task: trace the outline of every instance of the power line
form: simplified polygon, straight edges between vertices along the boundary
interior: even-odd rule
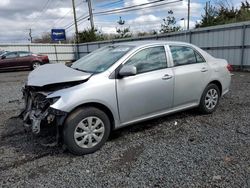
[[[77,21],[78,23],[89,18],[89,15],[86,16],[81,18],[76,19],[78,20]],[[71,24],[64,29],[66,30],[70,28],[75,24],[73,23]]]
[[[92,14],[97,15],[105,15],[118,13],[132,11],[143,9],[142,8],[139,6],[152,5],[150,6],[143,7],[144,10],[146,8],[150,8],[164,5],[169,4],[171,4],[183,1],[184,0],[177,0],[163,3],[159,4],[153,5],[152,4],[158,3],[166,1],[167,0],[156,0],[158,1],[154,1],[152,2],[146,3],[130,6],[125,7],[111,10],[96,12]]]
[[[112,24],[113,22],[113,25],[119,25],[112,21],[98,21],[94,23],[96,23],[103,24],[101,23],[106,24]],[[156,20],[154,21],[145,21],[142,23],[156,23],[154,22],[159,21],[161,20]],[[141,24],[137,22],[138,23],[134,22],[130,22],[132,23],[127,23],[128,25],[133,24]]]
[[[55,21],[53,23],[50,27],[50,28],[54,28],[53,27],[64,19],[65,19],[66,16],[73,11],[72,9],[67,12],[62,16]],[[36,34],[36,36],[37,36],[43,33],[51,31],[50,30],[49,28],[47,31],[43,31]],[[62,28],[64,28],[70,26],[72,27],[74,24],[70,23],[72,24],[68,24]],[[77,7],[85,2],[82,1],[75,6]],[[78,17],[77,21],[79,19]]]
[[[62,16],[55,21],[52,25],[52,27],[53,27],[60,22],[65,19],[66,16],[74,10],[71,9]],[[82,1],[75,6],[76,7],[77,7],[85,2]]]
[[[117,0],[119,1],[108,3],[97,7],[103,7],[112,6],[116,5],[116,6],[124,2],[122,1],[124,0]]]
[[[48,9],[49,5],[51,1],[52,0],[47,0],[40,12],[41,12],[39,16],[35,18],[36,19],[32,22],[31,26],[33,26],[35,22],[37,22],[40,17],[42,16],[46,9]]]
[[[157,3],[162,2],[167,0],[156,0],[158,1],[154,1],[149,3],[145,3],[137,5],[124,7],[123,8],[115,9],[104,11],[98,12],[94,12],[93,15],[103,15],[114,14],[118,13],[123,12],[133,11],[142,9],[155,7],[164,5],[171,4],[183,1],[184,0],[177,0],[163,3],[149,6],[143,7],[141,7],[139,6],[143,6]],[[75,24],[73,23],[72,23],[67,26],[65,26],[66,28],[64,29],[67,29],[73,26]],[[85,19],[90,16],[89,15],[84,18],[82,19]],[[133,8],[136,7],[138,8]],[[118,11],[120,12],[117,12]]]

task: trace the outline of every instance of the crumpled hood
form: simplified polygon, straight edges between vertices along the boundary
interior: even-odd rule
[[[41,87],[46,85],[59,83],[75,81],[79,81],[88,79],[92,74],[79,71],[71,68],[61,63],[56,63],[58,64],[49,64],[43,65],[34,70],[30,73],[28,77],[27,86],[36,86]]]

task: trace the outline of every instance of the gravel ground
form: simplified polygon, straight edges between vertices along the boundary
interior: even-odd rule
[[[241,187],[250,188],[250,182],[250,73],[234,73],[231,90],[222,100],[216,112],[211,115],[201,115],[193,110],[179,113],[121,129],[114,132],[109,140],[102,149],[93,154],[82,156],[74,156],[58,147],[51,148],[43,147],[39,143],[44,137],[34,138],[23,133],[21,121],[12,117],[17,115],[22,106],[20,89],[26,77],[29,72],[16,72],[12,73],[0,73],[0,132],[1,136],[0,143],[0,187],[101,187]]]

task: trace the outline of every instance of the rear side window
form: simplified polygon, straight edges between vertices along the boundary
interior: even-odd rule
[[[19,52],[19,57],[23,57],[30,56],[32,54],[29,52]]]
[[[197,52],[192,49],[193,48],[182,46],[170,46],[170,49],[172,54],[174,65],[177,66],[192,64],[205,62],[204,58]]]
[[[140,51],[133,56],[127,61],[126,65],[132,65],[136,67],[138,73],[142,73],[157,70],[167,68],[167,61],[166,54],[164,46],[159,46],[155,47],[152,47],[144,49]]]

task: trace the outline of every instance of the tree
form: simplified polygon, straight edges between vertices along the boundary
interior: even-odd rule
[[[214,25],[216,21],[216,17],[218,16],[218,11],[216,7],[212,5],[208,4],[208,6],[206,5],[205,9],[204,7],[205,13],[205,15],[202,15],[202,19],[200,23],[196,23],[196,28],[201,27],[206,27]]]
[[[83,30],[84,31],[78,33],[79,43],[89,42],[96,41],[105,40],[105,38],[101,31],[99,31],[96,29],[91,29],[90,28]]]
[[[117,22],[120,26],[120,28],[116,28],[116,32],[119,34],[115,37],[118,38],[124,38],[131,37],[132,35],[130,32],[130,28],[128,27],[123,27],[124,23],[125,25],[125,20],[122,20],[122,19],[120,16],[119,19]]]
[[[208,5],[208,7],[205,7],[205,15],[202,15],[202,19],[201,22],[196,24],[196,28],[201,27],[205,27],[209,26],[226,24],[250,20],[250,5],[248,1],[246,0],[245,2],[241,2],[241,6],[239,9],[235,9],[227,0],[223,1],[217,1],[217,3],[214,7],[214,5]]]
[[[128,27],[124,28],[116,28],[116,33],[117,31],[118,35],[116,38],[125,38],[133,36],[132,35],[130,32],[130,28]]]
[[[247,1],[241,3],[241,7],[238,12],[237,17],[238,21],[246,21],[250,20],[250,3]]]
[[[172,15],[174,14],[172,10],[168,11],[168,13],[169,15],[167,17],[163,19],[163,24],[162,22],[160,32],[163,33],[167,33],[179,31],[181,30],[181,27],[180,26],[176,26],[176,18]]]
[[[32,42],[35,43],[51,43],[52,42],[51,37],[51,35],[48,31],[47,33],[43,33],[41,37],[37,38],[34,38]]]
[[[152,30],[147,32],[145,31],[140,32],[142,31],[139,31],[137,34],[137,36],[147,36],[156,35],[157,33],[157,31],[156,30]]]

